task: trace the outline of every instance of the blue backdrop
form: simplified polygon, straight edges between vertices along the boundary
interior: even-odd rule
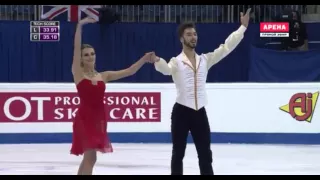
[[[312,50],[304,52],[282,52],[264,49],[252,46],[250,53],[251,65],[249,73],[249,81],[252,82],[297,82],[320,81],[320,49]]]
[[[30,42],[30,31],[29,22],[7,21],[2,21],[0,24],[0,60],[0,82],[69,82],[73,80],[70,72],[72,59],[73,45],[73,39],[76,25],[65,22],[61,22],[60,32],[61,32],[60,42],[43,43],[35,42]],[[145,23],[122,23],[102,27],[96,24],[91,24],[84,27],[83,38],[83,43],[88,43],[92,45],[96,48],[97,56],[97,70],[115,70],[125,68],[129,66],[141,57],[145,52],[154,50],[159,55],[167,59],[178,54],[181,50],[181,46],[177,36],[177,24]],[[208,77],[208,82],[245,82],[249,80],[254,81],[276,81],[297,80],[310,81],[318,78],[319,70],[313,60],[301,60],[300,63],[308,63],[303,70],[314,68],[314,74],[310,75],[306,75],[301,71],[300,75],[304,77],[299,78],[294,67],[288,69],[287,73],[293,73],[298,76],[291,77],[289,74],[282,76],[279,69],[275,70],[270,66],[286,68],[299,58],[306,58],[312,56],[303,54],[295,59],[289,58],[285,61],[281,61],[284,56],[279,56],[282,52],[274,51],[270,53],[260,49],[250,53],[252,43],[259,41],[259,24],[251,24],[243,40],[236,50],[215,66],[211,70]],[[215,49],[226,39],[228,35],[239,27],[239,24],[198,24],[199,43],[197,49],[198,53],[209,52]],[[146,64],[136,75],[119,81],[120,82],[172,82],[171,77],[162,75],[154,70],[153,64]],[[320,40],[320,34],[316,31],[320,28],[320,24],[307,24],[310,40]],[[268,55],[272,56],[272,61],[266,61],[263,55]],[[261,65],[266,64],[271,67],[262,69],[264,74],[261,74]],[[255,60],[250,64],[250,57]],[[301,65],[297,64],[297,67],[303,69]],[[317,54],[318,50],[310,52]]]

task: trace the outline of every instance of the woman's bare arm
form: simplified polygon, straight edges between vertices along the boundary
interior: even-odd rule
[[[150,52],[148,53],[147,53],[135,63],[129,67],[125,69],[116,71],[105,71],[101,73],[102,76],[105,82],[112,81],[113,81],[124,78],[130,76],[134,75],[146,62],[150,62],[151,60],[151,56],[153,53],[154,52]]]
[[[97,21],[91,18],[86,18],[78,22],[76,29],[74,41],[74,50],[73,54],[72,71],[73,77],[76,84],[82,80],[83,78],[83,74],[81,66],[81,49],[82,31],[82,26],[89,23],[93,23]]]

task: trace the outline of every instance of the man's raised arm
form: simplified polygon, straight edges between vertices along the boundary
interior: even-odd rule
[[[212,52],[206,53],[205,55],[207,59],[208,63],[208,70],[214,65],[217,63],[229,54],[236,48],[243,38],[244,36],[244,32],[246,31],[246,27],[242,25],[241,25],[239,29],[235,31],[231,34],[228,37],[225,41],[225,43],[220,45],[219,47]]]
[[[244,36],[244,34],[248,26],[250,17],[250,13],[251,9],[248,9],[245,15],[241,12],[240,15],[241,26],[235,31],[229,35],[224,44],[222,44],[216,49],[212,52],[205,54],[207,61],[207,69],[209,70],[210,68],[221,60],[233,51],[239,44],[243,38]]]

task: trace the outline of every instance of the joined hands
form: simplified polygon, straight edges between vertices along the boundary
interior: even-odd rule
[[[142,58],[146,63],[154,63],[159,61],[161,59],[157,56],[156,56],[155,52],[151,51],[153,52],[149,52],[145,54]]]

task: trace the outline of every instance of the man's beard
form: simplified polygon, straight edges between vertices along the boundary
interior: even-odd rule
[[[184,39],[184,45],[191,49],[195,49],[196,47],[196,43],[194,44],[190,43],[192,42],[187,43]]]

